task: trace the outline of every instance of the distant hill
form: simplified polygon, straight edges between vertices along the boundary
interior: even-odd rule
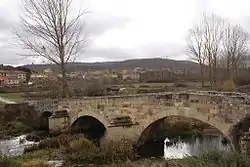
[[[144,68],[155,69],[168,68],[174,70],[182,69],[184,68],[187,70],[197,71],[199,70],[199,66],[197,63],[189,61],[181,61],[169,59],[153,58],[155,59],[134,59],[122,61],[112,62],[107,62],[87,63],[78,63],[80,62],[69,63],[67,66],[68,71],[81,71],[94,70],[115,69],[132,69],[137,67]],[[50,68],[55,71],[59,71],[59,67],[55,65],[51,64],[31,64],[33,65],[29,65],[21,66],[27,68],[28,68],[35,71],[42,71],[46,69],[46,68]]]
[[[17,70],[26,72],[30,73],[31,71],[31,69],[30,68],[26,68],[25,66],[18,67],[14,67],[9,65],[8,66],[0,65],[0,70],[13,70],[11,71]]]

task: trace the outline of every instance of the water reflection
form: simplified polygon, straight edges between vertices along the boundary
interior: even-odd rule
[[[222,142],[222,137],[206,136],[202,138],[193,138],[189,140],[183,140],[179,139],[178,141],[174,140],[170,140],[169,138],[166,138],[164,142],[164,158],[167,159],[181,159],[188,156],[192,156],[199,155],[205,152],[214,151],[224,151],[229,152],[231,151],[231,147],[229,143]]]

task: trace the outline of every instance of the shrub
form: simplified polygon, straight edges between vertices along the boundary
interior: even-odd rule
[[[21,167],[52,167],[52,166],[48,164],[49,163],[45,161],[40,159],[33,159],[29,161],[22,164]]]
[[[29,141],[39,142],[41,139],[40,137],[35,134],[30,134],[26,136],[26,140]]]
[[[42,149],[49,148],[47,149],[52,148],[59,148],[60,147],[60,143],[59,139],[53,138],[49,138],[51,139],[46,139],[42,141],[38,144],[38,148]]]
[[[114,141],[108,141],[105,146],[104,148],[100,148],[96,147],[93,143],[85,139],[78,139],[80,140],[75,140],[71,142],[70,143],[70,150],[66,149],[67,153],[66,157],[63,159],[65,159],[71,164],[91,164],[100,165],[114,163],[125,162],[128,160],[135,160],[136,156],[134,152],[132,141],[123,139],[124,140]]]
[[[26,148],[25,147],[24,153],[33,152],[40,149],[55,149],[60,148],[60,146],[65,144],[66,142],[67,144],[67,137],[63,136],[59,136],[61,137],[54,137],[45,139],[41,141],[40,142],[38,145],[34,145],[30,147]]]
[[[250,83],[250,79],[243,78],[239,78],[236,80],[236,84],[239,86],[249,85]]]
[[[112,141],[112,140],[108,142],[106,147],[104,149],[105,156],[107,164],[108,163],[113,163],[124,162],[128,160],[135,160],[137,156],[136,155],[134,151],[133,144],[133,143],[131,140],[123,139],[119,141]]]
[[[0,167],[9,167],[11,163],[10,159],[9,159],[6,157],[0,157]]]
[[[137,92],[138,94],[143,93],[148,93],[150,92],[146,89],[141,89],[137,90]]]
[[[104,89],[103,85],[97,82],[95,82],[91,84],[87,84],[84,88],[83,90],[85,95],[88,96],[101,96],[106,95],[105,89]]]
[[[234,91],[236,87],[236,86],[233,80],[229,80],[225,81],[222,85],[221,83],[221,90],[226,91]]]
[[[96,150],[96,147],[93,143],[93,142],[87,139],[79,139],[71,141],[69,145],[70,145],[70,148],[76,151],[78,151],[83,150],[87,152],[90,151],[94,152],[92,151]]]
[[[243,167],[249,167],[250,165],[250,158],[243,155],[241,155],[237,153],[210,152],[208,153],[204,153],[203,155],[196,157],[190,157],[183,159],[179,165],[180,167],[182,164],[186,167],[194,167],[198,166],[207,167],[234,167],[238,166]]]
[[[188,87],[188,85],[181,83],[177,82],[179,83],[174,83],[174,86],[177,87]]]
[[[46,138],[46,139],[41,140],[39,144],[38,145],[34,145],[30,147],[26,148],[25,147],[24,153],[33,152],[37,150],[44,149],[59,149],[65,147],[69,147],[69,145],[70,141],[74,140],[79,137],[77,136],[62,135],[58,136],[56,135],[60,135],[56,133],[55,136],[57,136],[57,137]]]
[[[150,86],[148,85],[140,85],[139,88],[150,88]]]

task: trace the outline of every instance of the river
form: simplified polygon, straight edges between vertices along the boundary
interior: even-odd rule
[[[23,135],[7,140],[0,141],[0,155],[8,156],[9,157],[20,156],[24,153],[24,149],[27,147],[31,146],[39,143],[27,141],[26,139],[26,135]],[[63,165],[63,161],[58,161],[60,160],[54,161],[53,160],[48,162],[52,167],[59,167]]]
[[[165,141],[164,148],[164,158],[167,159],[179,159],[188,156],[198,155],[204,152],[209,151],[219,150],[220,151],[231,151],[231,148],[229,144],[224,144],[222,143],[222,139],[221,137],[217,137],[205,136],[207,137],[199,138],[194,138],[189,140],[183,141],[185,140],[179,140],[174,142],[169,140],[168,137]],[[24,148],[31,145],[36,144],[35,142],[30,142],[25,139],[26,135],[21,135],[23,136],[16,137],[9,140],[5,140],[0,142],[0,150],[2,155],[9,156],[19,156],[23,154],[24,150]]]
[[[24,151],[25,147],[30,146],[37,143],[33,142],[30,142],[26,140],[26,135],[23,135],[7,140],[0,141],[0,151],[1,155],[10,156],[8,157],[18,156],[22,155]]]
[[[187,141],[179,140],[177,142],[173,142],[171,141],[167,138],[164,142],[164,158],[167,159],[181,159],[188,156],[194,156],[199,155],[205,152],[212,151],[224,151],[228,152],[232,151],[231,149],[231,145],[229,144],[224,144],[222,143],[222,139],[221,137],[217,137],[205,136],[207,137],[200,138],[196,138]]]

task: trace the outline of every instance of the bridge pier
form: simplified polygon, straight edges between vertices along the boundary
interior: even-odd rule
[[[111,127],[107,128],[107,132],[105,138],[108,140],[115,140],[128,139],[134,141],[135,141],[139,138],[138,137],[136,130],[136,127],[132,126],[134,127],[127,127],[119,126],[117,127]]]
[[[61,111],[56,111],[51,115],[53,116],[49,117],[49,130],[52,131],[64,131],[68,130],[68,129],[70,125],[70,118],[68,114],[67,110],[59,110]]]

